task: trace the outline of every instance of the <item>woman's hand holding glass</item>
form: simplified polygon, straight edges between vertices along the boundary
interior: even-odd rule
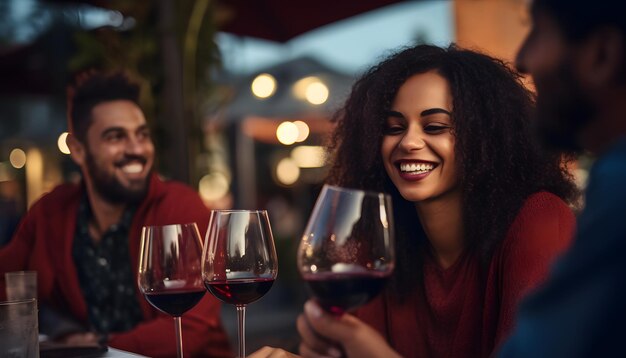
[[[391,198],[385,194],[325,185],[318,198],[300,243],[297,258],[299,272],[319,305],[328,312],[339,316],[368,302],[382,291],[395,266],[393,218]]]
[[[390,358],[401,357],[388,344],[385,339],[374,329],[351,314],[345,313],[339,317],[326,312],[313,300],[308,300],[305,305],[304,313],[299,316],[297,322],[297,328],[301,338],[299,352],[302,357],[314,357],[325,356],[338,358],[343,356],[352,358],[386,357]],[[337,348],[337,343],[341,348]]]
[[[301,354],[308,356],[322,355],[341,356],[341,348],[351,357],[365,357],[367,352],[378,352],[377,347],[393,352],[382,338],[370,327],[347,313],[369,302],[382,291],[395,266],[393,217],[391,198],[385,194],[325,185],[320,193],[302,238],[298,252],[298,268],[314,298],[305,305],[305,314],[298,318],[298,329],[302,337]]]

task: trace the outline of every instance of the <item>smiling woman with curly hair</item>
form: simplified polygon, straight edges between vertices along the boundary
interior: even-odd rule
[[[517,303],[524,294],[543,280],[552,261],[568,244],[574,228],[574,218],[570,207],[576,204],[579,195],[559,153],[546,153],[535,141],[532,128],[533,95],[520,83],[519,76],[501,61],[479,53],[451,46],[445,49],[425,44],[402,50],[371,69],[357,81],[344,107],[336,116],[337,126],[331,141],[332,164],[328,182],[340,186],[387,192],[393,196],[397,238],[397,264],[392,283],[382,295],[356,312],[335,319],[322,312],[313,302],[308,302],[297,324],[303,340],[299,352],[307,357],[315,354],[337,356],[342,352],[350,357],[384,356],[427,357],[485,357],[490,355],[510,330]]]

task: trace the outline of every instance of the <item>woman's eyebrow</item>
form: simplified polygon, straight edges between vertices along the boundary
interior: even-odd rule
[[[401,113],[396,111],[390,110],[388,111],[387,112],[387,117],[405,118],[405,116]]]
[[[421,112],[421,116],[425,116],[438,113],[442,113],[451,116],[451,113],[448,111],[444,109],[440,108],[431,108]]]

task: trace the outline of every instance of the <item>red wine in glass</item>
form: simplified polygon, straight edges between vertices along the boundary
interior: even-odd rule
[[[206,292],[203,285],[201,267],[202,244],[199,232],[195,223],[157,226],[146,226],[142,228],[138,279],[138,287],[148,302],[157,309],[174,317],[176,337],[177,357],[182,358],[183,354],[181,316],[199,302]]]
[[[181,316],[187,311],[196,305],[207,291],[203,289],[199,290],[194,290],[169,291],[159,292],[148,292],[143,295],[150,304],[161,311],[174,317]]]
[[[298,248],[298,269],[309,290],[321,307],[331,314],[340,315],[368,303],[382,291],[395,266],[394,237],[391,196],[381,193],[325,185],[317,200]]]
[[[223,280],[224,281],[205,281],[205,284],[208,290],[218,299],[226,303],[236,305],[244,305],[256,301],[265,295],[270,289],[274,282],[274,278],[259,278],[257,279]]]
[[[335,315],[339,315],[352,310],[369,302],[381,292],[385,285],[389,277],[389,273],[385,272],[374,272],[367,273],[343,273],[339,274],[326,272],[321,274],[303,274],[303,278],[307,285],[309,290],[313,295],[320,306],[325,310]]]
[[[215,297],[225,302],[236,306],[238,322],[238,357],[245,358],[245,311],[246,305],[259,299],[269,291],[277,275],[277,257],[268,216],[266,210],[213,210],[211,214],[202,257],[202,274],[205,286]]]

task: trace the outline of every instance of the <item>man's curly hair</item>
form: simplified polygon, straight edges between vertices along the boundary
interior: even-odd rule
[[[533,193],[544,190],[555,194],[571,205],[575,205],[580,194],[566,168],[562,154],[545,152],[536,141],[531,124],[534,97],[522,84],[518,75],[500,60],[477,52],[458,48],[454,44],[446,49],[424,44],[399,51],[365,73],[354,85],[351,93],[344,106],[334,117],[337,125],[330,141],[331,167],[327,182],[341,186],[386,192],[392,194],[396,225],[397,265],[395,281],[406,287],[412,285],[404,280],[415,280],[416,261],[421,261],[421,250],[426,247],[426,238],[421,226],[413,203],[403,199],[387,175],[382,162],[381,144],[386,116],[400,87],[411,76],[434,70],[448,81],[453,97],[453,133],[455,137],[455,153],[459,167],[466,245],[479,253],[484,262],[488,262],[496,245],[504,240],[507,231],[526,198]]]

